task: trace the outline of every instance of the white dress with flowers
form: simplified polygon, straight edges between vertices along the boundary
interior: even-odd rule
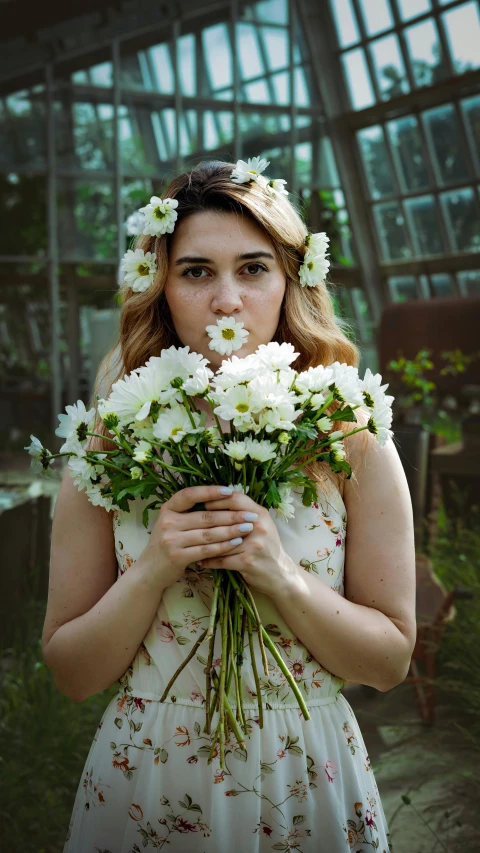
[[[212,589],[211,574],[192,565],[177,582],[166,589],[152,624],[130,667],[118,683],[119,691],[105,710],[92,744],[78,789],[63,853],[132,853],[164,848],[172,853],[263,853],[273,850],[303,853],[339,853],[343,851],[392,853],[387,823],[364,741],[352,708],[341,691],[346,682],[322,667],[290,630],[268,596],[254,592],[260,615],[303,693],[311,718],[305,721],[281,671],[268,652],[270,678],[259,668],[264,710],[264,728],[259,729],[255,687],[247,645],[243,667],[244,705],[248,722],[247,753],[241,750],[231,734],[225,753],[226,770],[221,770],[218,752],[209,765],[210,737],[204,733],[205,664],[195,656],[181,673],[163,704],[158,701],[171,677],[208,622]],[[286,523],[270,510],[287,554],[307,571],[314,572],[340,595],[344,595],[344,564],[347,515],[339,490],[330,484],[318,492],[318,502],[307,508],[302,505],[300,489],[294,493],[295,517]],[[146,502],[138,498],[130,504],[130,512],[112,512],[119,575],[130,569],[146,546],[158,512],[150,513],[148,531],[142,524],[142,512]],[[219,630],[213,665],[218,666],[221,652]],[[197,652],[204,661],[207,645]],[[229,702],[235,706],[233,683]],[[219,715],[214,714],[212,732]]]

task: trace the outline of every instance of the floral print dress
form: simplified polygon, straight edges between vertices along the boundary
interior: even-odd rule
[[[304,695],[311,719],[305,720],[281,672],[267,650],[270,677],[259,671],[264,711],[264,728],[259,729],[255,687],[247,644],[243,666],[244,702],[249,733],[244,752],[231,734],[225,750],[225,769],[221,770],[218,749],[209,765],[210,736],[204,733],[206,645],[201,647],[174,683],[165,703],[158,702],[169,680],[208,622],[213,585],[211,573],[192,563],[178,581],[165,590],[152,624],[129,668],[118,682],[119,689],[102,716],[80,779],[63,853],[137,853],[151,849],[182,853],[268,853],[272,850],[303,853],[338,853],[344,851],[392,853],[388,827],[367,750],[353,710],[340,689],[347,683],[324,668],[292,633],[267,595],[254,592],[260,616]],[[318,501],[308,508],[302,505],[300,489],[294,493],[295,517],[286,522],[270,510],[287,554],[307,571],[315,573],[340,595],[344,595],[344,565],[347,513],[340,491],[331,483],[318,490]],[[130,569],[145,547],[159,511],[150,513],[148,530],[142,524],[143,499],[138,498],[130,504],[130,512],[112,511],[119,576]],[[215,647],[214,667],[220,664],[221,646]],[[235,707],[233,683],[229,702]],[[212,720],[212,732],[216,728],[217,711]]]

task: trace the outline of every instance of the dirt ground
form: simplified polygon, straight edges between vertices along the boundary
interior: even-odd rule
[[[459,726],[468,731],[469,720],[457,708],[452,714],[452,702],[437,691],[435,721],[430,725],[422,723],[413,684],[404,684],[385,693],[358,685],[347,685],[343,691],[357,718],[366,744],[390,830],[393,853],[480,853],[480,842],[478,830],[478,807],[479,785],[472,777],[480,778],[480,756]],[[405,804],[401,795],[407,795],[412,803]]]

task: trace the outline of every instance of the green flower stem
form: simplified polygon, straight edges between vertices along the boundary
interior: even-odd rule
[[[249,496],[252,497],[254,486],[254,481],[256,470],[258,466],[255,462],[252,467],[252,472],[250,482],[249,492]]]
[[[221,722],[220,720],[219,720],[214,736],[212,740],[211,746],[208,758],[207,763],[210,764],[212,760],[214,750],[219,738],[219,733]]]
[[[201,458],[205,466],[208,470],[212,479],[212,485],[216,483],[216,477],[208,461],[208,453],[206,456],[203,452],[201,446],[201,438],[199,438],[196,443],[197,451]]]
[[[261,626],[262,633],[264,641],[286,678],[299,704],[305,719],[310,719],[310,715],[306,706],[304,700],[294,679],[287,667],[275,645],[271,640],[265,629]],[[225,570],[231,580],[232,584],[236,590],[244,606],[249,613],[252,619],[256,622],[255,614],[250,605],[249,601],[243,595],[237,582],[230,570]]]
[[[182,389],[180,389],[182,396],[183,403],[185,407],[192,426],[195,430],[196,426],[195,421],[193,417],[189,401],[186,392]]]
[[[177,669],[176,671],[168,683],[160,699],[160,702],[164,702],[171,687],[180,673],[194,656],[197,650],[203,641],[207,632],[207,629],[205,629],[196,642],[187,656]]]
[[[87,431],[86,435],[97,437],[101,438],[101,439],[110,441],[115,444],[115,441],[107,436],[102,434],[98,434],[94,432],[89,432]],[[93,451],[96,452],[105,452],[103,451]],[[117,432],[114,428],[115,433],[117,434]],[[121,443],[120,446],[122,446]],[[107,451],[110,452],[112,451]]]
[[[247,618],[247,627],[249,640],[250,658],[255,682],[259,712],[259,727],[263,729],[263,704],[261,694],[261,688],[255,658],[253,639],[253,632],[251,622]]]
[[[234,732],[235,736],[240,747],[246,750],[246,744],[242,734],[237,724],[233,711],[227,698],[225,698],[225,709],[229,718],[230,723],[231,727]],[[219,683],[219,677],[214,671],[214,678]]]
[[[214,626],[216,622],[218,603],[219,589],[221,582],[221,570],[212,570],[214,577],[214,584],[215,584],[210,616],[210,619],[207,632],[205,639],[208,640],[213,636],[214,630]]]
[[[207,661],[207,665],[205,669],[206,679],[206,700],[205,704],[206,710],[206,721],[204,729],[204,733],[211,734],[211,724],[210,701],[212,686],[212,671],[215,642],[216,628],[219,620],[215,618],[211,637],[210,638],[209,652]],[[216,608],[216,616],[218,616],[218,608]]]
[[[244,584],[244,589],[249,600],[255,617],[257,630],[265,675],[269,678],[269,667],[262,635],[262,626],[254,598],[247,584]]]
[[[241,715],[241,700],[240,687],[238,679],[238,673],[236,665],[236,645],[233,641],[231,649],[231,655],[232,661],[231,672],[233,675],[235,683],[235,690],[237,707],[236,708],[236,718],[242,727],[244,726],[244,721]],[[228,620],[230,633],[233,639],[235,638],[234,630],[232,622],[232,617],[231,610],[228,611]],[[235,599],[234,609],[237,605],[237,600],[235,595]],[[227,687],[226,694],[228,697],[229,691]],[[237,613],[235,609],[233,613]]]
[[[227,651],[227,628],[228,606],[228,598],[229,588],[227,587],[225,594],[225,600],[220,599],[220,610],[222,623],[222,662],[220,676],[219,703],[220,721],[219,725],[220,735],[220,768],[225,769],[225,730],[224,726],[225,710],[225,686]]]

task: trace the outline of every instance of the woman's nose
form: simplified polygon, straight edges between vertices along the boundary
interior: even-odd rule
[[[212,300],[211,307],[213,311],[222,312],[226,314],[241,310],[243,305],[238,286],[232,282],[226,281],[218,284],[218,286],[215,290]]]

